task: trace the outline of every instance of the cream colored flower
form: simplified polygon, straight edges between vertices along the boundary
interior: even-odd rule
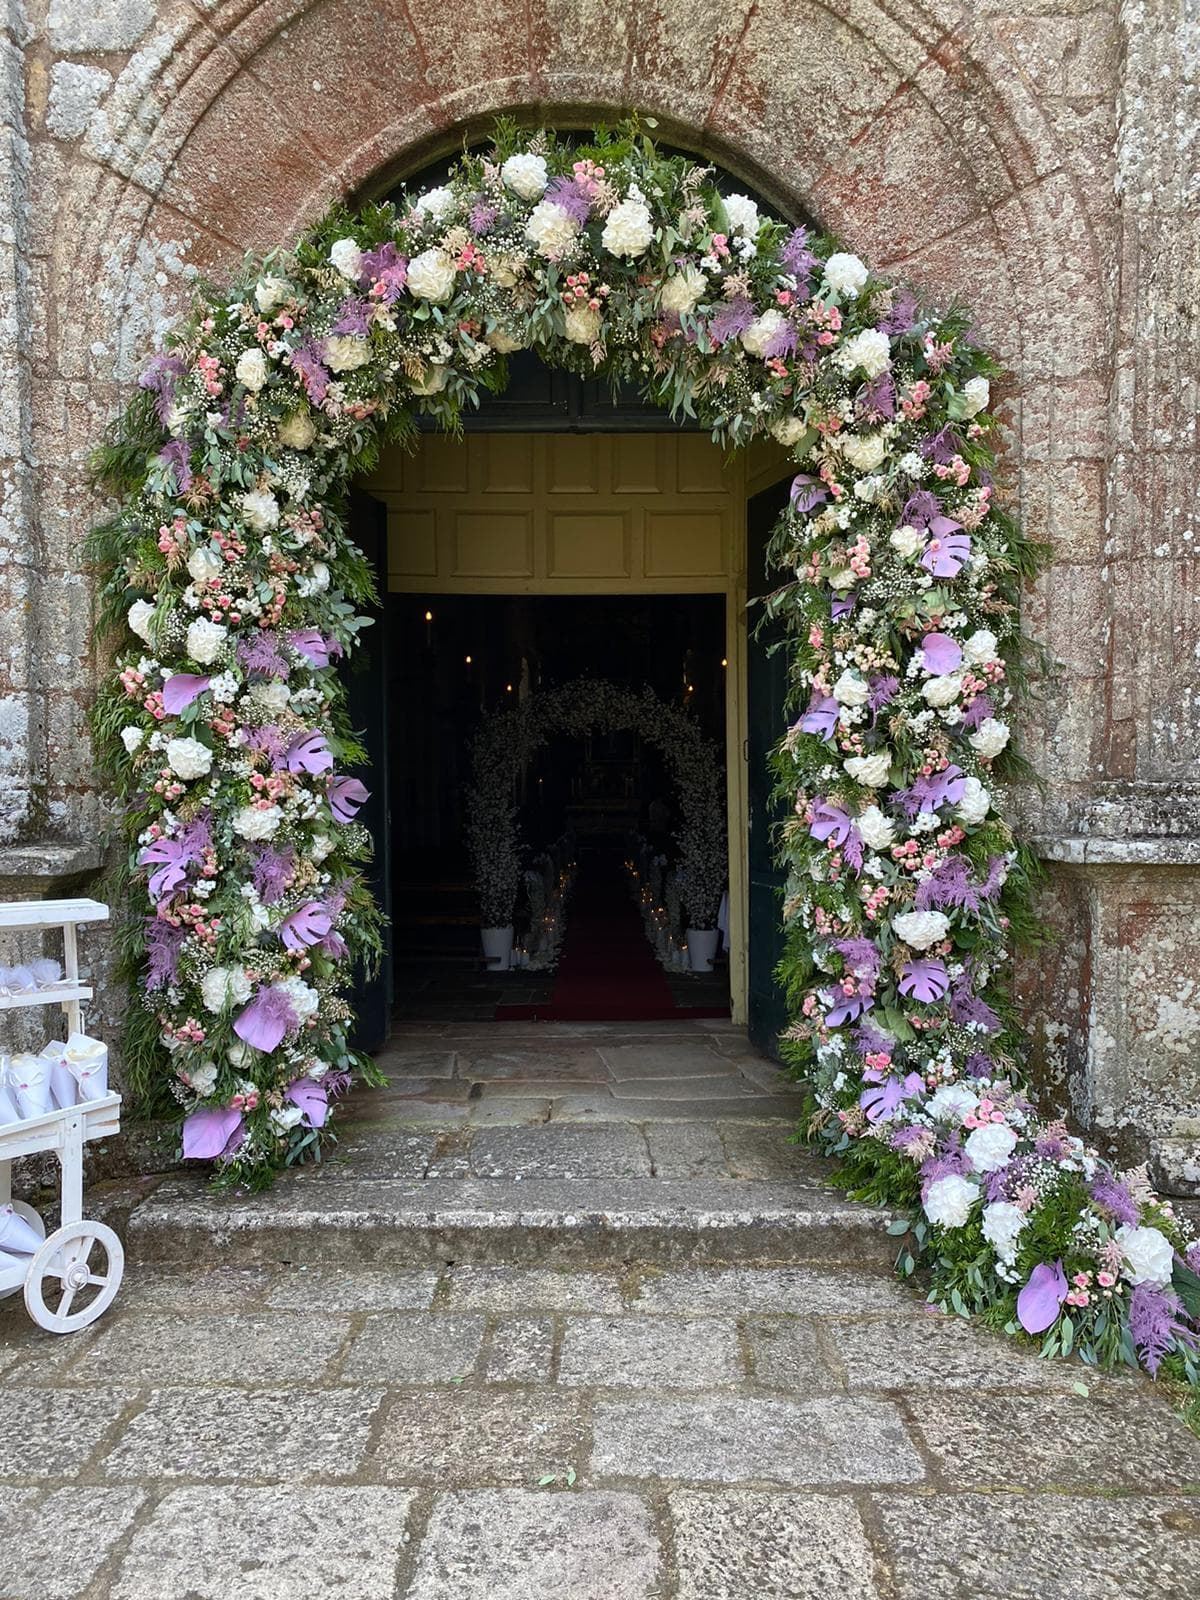
[[[526,236],[544,258],[553,260],[561,258],[570,250],[580,231],[580,224],[576,219],[560,207],[551,202],[543,200],[536,205],[529,218],[525,230]]]
[[[781,311],[771,307],[751,322],[751,324],[740,334],[740,342],[747,353],[757,357],[764,357],[767,348],[772,340],[786,326],[787,320]]]
[[[311,417],[307,411],[299,410],[292,413],[280,423],[277,435],[279,443],[286,447],[298,450],[308,449],[316,438],[316,429]]]
[[[690,314],[700,302],[709,286],[706,274],[689,262],[665,280],[660,295],[660,304],[664,311],[681,315]]]
[[[544,193],[548,182],[547,164],[544,156],[527,153],[518,153],[509,157],[501,166],[501,178],[504,184],[522,199],[535,200]]]
[[[642,200],[626,199],[617,204],[607,216],[600,243],[611,254],[632,259],[644,253],[653,238],[653,223],[649,209]]]
[[[565,318],[565,336],[569,341],[585,345],[591,345],[599,338],[602,325],[601,313],[584,305],[576,305],[566,311]]]
[[[356,240],[350,237],[337,240],[331,247],[329,257],[332,264],[342,277],[351,282],[357,282],[360,278],[362,266],[362,251]]]
[[[367,364],[371,358],[371,345],[368,339],[360,335],[344,334],[330,334],[323,340],[323,348],[325,363],[333,373],[339,373],[356,370]]]
[[[412,258],[409,263],[406,282],[408,290],[414,297],[434,303],[443,303],[450,299],[454,289],[456,273],[454,261],[446,251],[436,247],[425,251]]]
[[[268,363],[264,352],[256,346],[244,350],[238,359],[235,369],[235,377],[249,392],[258,393],[266,384],[269,373]]]

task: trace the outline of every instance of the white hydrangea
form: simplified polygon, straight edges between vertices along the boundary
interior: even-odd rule
[[[199,741],[189,737],[171,739],[166,746],[165,755],[168,766],[175,775],[186,781],[207,775],[211,769],[213,758],[212,751]]]
[[[895,838],[895,829],[891,820],[875,805],[870,805],[863,810],[856,819],[858,830],[864,842],[869,849],[879,851],[890,847]]]
[[[830,256],[825,265],[824,274],[825,283],[833,292],[854,299],[866,284],[869,274],[867,266],[855,255],[844,252],[836,252]]]
[[[217,966],[206,973],[201,981],[201,994],[206,1009],[217,1014],[231,1004],[242,1004],[250,998],[252,986],[244,968]]]
[[[926,1108],[928,1115],[936,1121],[947,1122],[956,1125],[961,1125],[965,1117],[975,1111],[979,1103],[979,1096],[966,1084],[961,1082],[944,1085],[938,1089],[928,1102]]]
[[[501,179],[506,186],[521,198],[528,201],[535,200],[543,194],[548,184],[548,172],[544,156],[522,152],[510,156],[501,166]]]
[[[991,807],[991,795],[984,785],[974,776],[968,776],[965,781],[963,794],[955,809],[956,815],[967,826],[977,825],[985,819]]]
[[[203,665],[212,663],[221,655],[225,647],[228,630],[222,625],[205,618],[197,618],[188,627],[186,639],[186,651],[191,660]]]
[[[878,329],[866,329],[846,340],[834,355],[835,363],[844,374],[860,370],[868,379],[878,377],[890,367],[891,361],[890,341],[887,335]]]
[[[740,342],[747,353],[760,358],[764,357],[768,345],[785,326],[787,320],[782,312],[774,308],[770,308],[753,320],[740,336]]]
[[[316,436],[316,429],[311,417],[307,411],[297,411],[292,413],[280,423],[277,434],[279,443],[289,449],[304,450],[311,446]]]
[[[1173,1247],[1165,1235],[1157,1228],[1122,1225],[1117,1230],[1116,1237],[1121,1247],[1123,1259],[1122,1274],[1132,1285],[1148,1284],[1161,1289],[1170,1282],[1173,1271]]]
[[[260,312],[268,313],[276,309],[288,299],[292,292],[292,287],[286,278],[274,275],[266,275],[255,286],[254,297]]]
[[[982,1231],[985,1238],[992,1246],[999,1258],[1010,1266],[1015,1259],[1018,1238],[1027,1221],[1026,1215],[1017,1205],[1004,1201],[998,1201],[985,1206],[982,1215]]]
[[[601,237],[601,245],[611,254],[632,259],[643,254],[653,238],[653,223],[649,207],[641,200],[627,198],[616,205],[608,215]]]
[[[980,1196],[978,1186],[961,1176],[952,1174],[935,1180],[929,1187],[923,1202],[923,1208],[928,1221],[933,1224],[949,1228],[963,1227],[969,1219],[971,1211]]]
[[[304,1022],[319,1010],[319,993],[296,976],[277,982],[275,987],[286,995],[300,1022]]]
[[[866,703],[870,695],[870,686],[862,676],[852,669],[846,668],[832,687],[832,697],[842,705],[860,706]]]
[[[127,618],[128,625],[132,632],[147,643],[151,643],[150,630],[150,622],[156,607],[150,602],[143,600],[138,600],[133,603],[128,611]]]
[[[924,950],[945,938],[950,926],[949,918],[941,912],[928,910],[917,910],[891,917],[891,925],[897,936],[913,949]]]
[[[975,1170],[980,1173],[991,1173],[999,1170],[1007,1164],[1018,1142],[1016,1131],[1004,1123],[988,1123],[983,1126],[972,1130],[965,1141],[964,1149]]]
[[[601,313],[584,305],[576,304],[565,312],[564,325],[565,336],[571,342],[591,346],[599,337],[602,325]]]
[[[922,695],[927,704],[936,708],[942,708],[950,705],[958,699],[962,689],[962,673],[953,673],[929,678],[922,687]]]
[[[661,292],[660,303],[664,311],[681,315],[690,314],[700,302],[708,288],[708,278],[695,265],[688,263],[664,281]]]
[[[239,836],[248,841],[260,841],[273,837],[282,820],[282,812],[278,806],[263,807],[248,806],[239,810],[234,816],[232,825],[234,830]]]
[[[970,745],[982,759],[993,759],[1001,753],[1009,742],[1010,730],[1007,724],[1001,720],[988,717],[969,738]]]
[[[128,754],[132,754],[137,750],[146,737],[144,730],[134,725],[127,725],[121,731],[121,740]]]
[[[887,783],[892,761],[891,750],[884,749],[868,756],[850,757],[843,762],[844,769],[851,778],[865,786],[876,788],[882,787]]]
[[[926,541],[926,535],[910,525],[902,525],[889,536],[889,545],[904,559],[910,559],[924,548]]]
[[[225,565],[220,554],[209,545],[202,545],[193,550],[189,556],[187,564],[187,572],[195,583],[209,582],[217,578],[223,570]]]
[[[406,282],[408,290],[414,297],[434,303],[443,303],[450,298],[454,288],[456,273],[454,261],[445,250],[435,247],[422,252],[411,259],[409,263]]]
[[[367,364],[371,358],[371,345],[367,338],[354,334],[331,334],[323,340],[323,352],[325,363],[333,373],[339,373],[356,370]]]
[[[548,259],[559,259],[570,250],[580,231],[580,223],[561,207],[552,202],[543,200],[536,205],[530,215],[525,230],[526,236],[535,246],[539,254]],[[411,264],[409,278],[411,284]]]
[[[970,418],[988,406],[990,399],[990,385],[988,379],[978,375],[968,380],[961,393],[966,406],[965,415]]]
[[[749,197],[736,192],[723,198],[725,211],[731,233],[752,240],[756,239],[761,223],[760,214],[756,203]]]
[[[848,434],[842,442],[842,454],[849,464],[862,472],[872,472],[882,464],[887,454],[887,442],[881,432],[863,435]]]
[[[986,665],[998,659],[998,641],[995,634],[990,629],[982,628],[975,631],[965,642],[963,646],[964,657],[969,662],[976,665]]]
[[[414,203],[414,209],[423,221],[441,222],[447,219],[455,207],[456,203],[453,192],[448,186],[438,186],[420,195]]]
[[[485,341],[492,349],[502,354],[511,354],[526,347],[524,341],[517,337],[509,330],[503,327],[498,327],[485,334]]]
[[[269,369],[266,357],[261,348],[254,346],[243,351],[236,364],[235,373],[237,379],[249,392],[258,393],[266,385]]]
[[[790,416],[781,419],[774,424],[771,429],[772,437],[781,445],[789,448],[797,444],[807,431],[807,426],[802,417],[798,416]]]
[[[243,521],[250,527],[258,531],[266,531],[278,525],[279,519],[279,506],[273,494],[268,489],[256,489],[244,493],[240,498],[240,505]]]
[[[351,282],[357,282],[361,276],[362,266],[362,251],[356,240],[349,236],[336,241],[331,247],[329,254],[329,260],[342,277]]]
[[[286,709],[292,696],[287,684],[280,679],[256,684],[249,690],[249,697],[252,703],[271,713],[276,714]]]

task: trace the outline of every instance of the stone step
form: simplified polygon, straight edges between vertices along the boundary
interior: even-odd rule
[[[796,1183],[587,1179],[318,1179],[296,1173],[261,1195],[222,1195],[191,1176],[167,1179],[133,1210],[126,1233],[129,1254],[144,1261],[187,1262],[202,1254],[232,1265],[289,1262],[431,1266],[437,1263],[573,1266],[639,1262],[655,1265],[771,1263],[889,1267],[896,1243],[887,1235],[888,1213],[844,1199],[831,1189]]]

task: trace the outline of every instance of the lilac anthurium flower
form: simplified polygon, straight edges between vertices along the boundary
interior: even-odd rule
[[[843,846],[851,830],[852,822],[850,815],[841,807],[822,800],[815,804],[809,830],[811,837],[823,842],[832,838],[837,847]]]
[[[917,778],[908,792],[911,801],[916,803],[912,807],[912,815],[921,810],[933,811],[944,804],[956,804],[962,799],[966,785],[965,775],[957,765],[951,763],[943,771]]]
[[[1038,1334],[1047,1330],[1057,1318],[1062,1304],[1068,1292],[1068,1283],[1060,1259],[1053,1266],[1043,1263],[1035,1267],[1017,1299],[1017,1315],[1022,1328],[1030,1334]]]
[[[799,720],[798,726],[802,732],[818,735],[821,739],[826,740],[831,738],[837,723],[839,709],[837,701],[831,696],[814,696],[807,710]]]
[[[963,657],[962,650],[958,642],[948,635],[938,632],[930,632],[921,640],[920,653],[925,671],[932,675],[941,676],[954,673],[961,664]]]
[[[332,770],[333,759],[324,734],[317,730],[311,730],[294,738],[290,743],[284,757],[284,764],[289,772],[295,773],[302,772],[313,775]]]
[[[164,709],[169,715],[177,715],[207,690],[211,682],[211,676],[185,673],[174,673],[164,684],[162,692],[162,701]]]
[[[284,1092],[284,1097],[302,1110],[306,1124],[311,1128],[323,1127],[329,1115],[328,1092],[323,1083],[305,1078],[300,1078],[292,1082]]]
[[[790,502],[798,513],[806,514],[828,500],[828,491],[818,478],[806,473],[799,473],[793,478],[790,490]]]
[[[336,820],[342,823],[350,822],[369,797],[369,792],[359,780],[344,776],[333,779],[329,786],[328,795],[330,806]]]
[[[139,866],[158,864],[158,869],[149,878],[148,893],[154,902],[174,892],[186,879],[186,869],[191,860],[191,853],[176,840],[160,839],[144,848],[138,856]]]
[[[920,565],[936,577],[951,578],[956,577],[971,553],[971,540],[969,534],[953,530],[961,529],[961,525],[946,517],[936,517],[930,525],[931,538],[919,559]],[[939,532],[938,524],[945,524],[945,532]]]
[[[327,908],[319,901],[310,901],[283,920],[276,930],[285,946],[290,950],[298,952],[324,939],[331,932],[333,920]]]
[[[855,611],[857,601],[856,596],[851,595],[847,597],[833,597],[831,601],[831,621],[838,622]]]
[[[185,1118],[182,1131],[182,1153],[185,1159],[213,1159],[233,1152],[244,1138],[243,1119],[242,1113],[234,1107],[198,1109]]]
[[[315,667],[323,668],[328,666],[332,657],[344,653],[338,643],[327,638],[314,628],[293,630],[288,634],[288,639],[293,648]]]
[[[855,994],[847,995],[841,991],[836,991],[836,998],[825,1018],[826,1026],[836,1027],[857,1019],[873,1007],[874,999],[873,990],[869,984],[863,984]]]
[[[889,1076],[877,1087],[869,1087],[863,1090],[860,1096],[859,1105],[866,1113],[868,1121],[872,1123],[890,1120],[902,1103],[920,1094],[924,1087],[923,1079],[914,1072],[901,1079],[894,1075]]]
[[[268,1053],[277,1048],[287,1033],[296,1028],[299,1019],[285,990],[263,985],[234,1021],[234,1030],[238,1037],[255,1048]]]
[[[898,986],[901,993],[923,1003],[932,1003],[944,997],[951,985],[946,967],[940,959],[926,958],[907,963],[900,974]]]

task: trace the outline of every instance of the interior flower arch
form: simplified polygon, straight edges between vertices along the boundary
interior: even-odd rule
[[[120,653],[96,712],[97,739],[125,808],[129,975],[142,992],[130,1015],[128,1077],[143,1101],[182,1113],[184,1155],[216,1159],[225,1178],[254,1184],[319,1148],[337,1090],[372,1067],[349,1044],[351,967],[379,948],[378,923],[360,872],[370,839],[355,817],[366,796],[337,662],[353,652],[373,586],[345,525],[347,487],[386,441],[410,437],[421,409],[448,426],[506,378],[506,354],[529,346],[554,364],[632,384],[673,414],[697,418],[730,447],[769,434],[789,451],[797,471],[771,547],[780,580],[765,609],[787,625],[794,718],[774,758],[788,817],[778,841],[787,867],[785,984],[794,1015],[783,1049],[812,1083],[811,1135],[841,1158],[854,1190],[912,1213],[900,1267],[926,1266],[938,1303],[1044,1337],[1045,1349],[1196,1375],[1200,1249],[1142,1172],[1119,1174],[1030,1101],[1008,983],[1013,937],[1029,925],[1029,859],[998,810],[998,785],[1017,770],[1009,723],[1020,672],[1019,590],[1039,560],[1003,507],[993,477],[990,360],[970,343],[965,313],[934,313],[831,241],[763,214],[749,197],[721,194],[706,167],[660,153],[634,126],[583,145],[503,126],[487,156],[464,155],[444,185],[391,205],[331,213],[290,251],[249,270],[229,292],[210,291],[150,365],[98,465],[119,506],[94,537]]]

